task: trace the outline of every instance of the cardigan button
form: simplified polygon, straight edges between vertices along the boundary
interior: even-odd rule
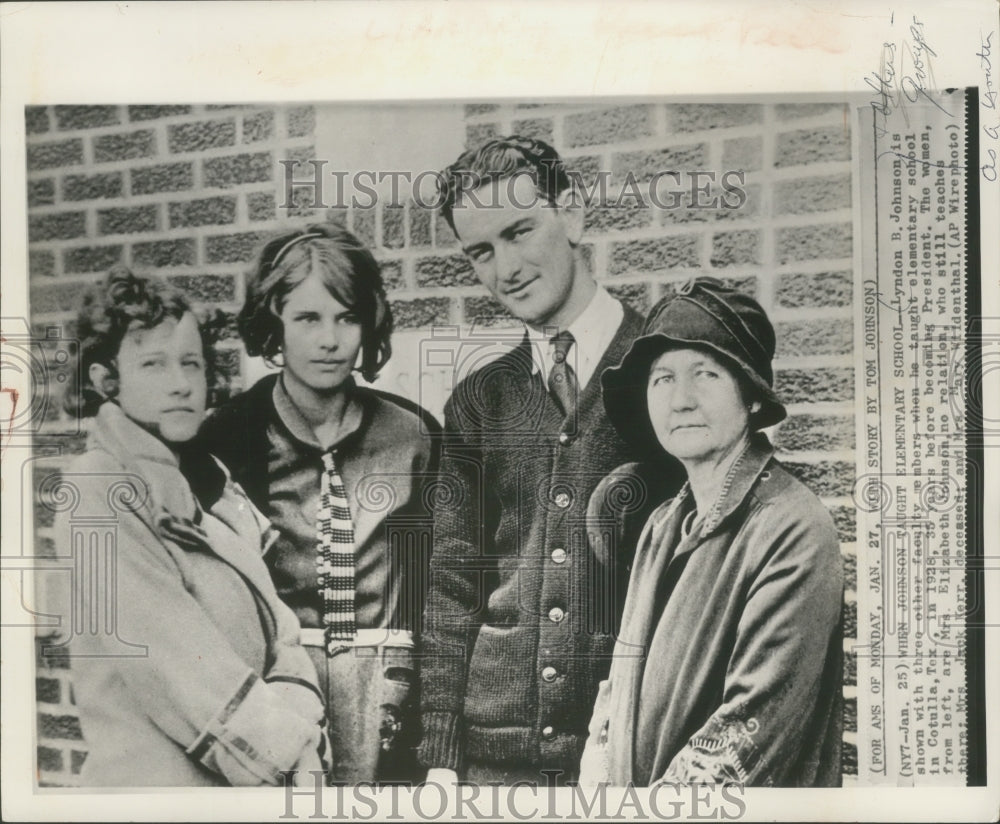
[[[562,492],[555,495],[554,500],[555,505],[560,509],[564,509],[570,506],[570,497],[568,493]]]
[[[559,623],[563,621],[565,617],[565,613],[564,610],[558,607],[554,607],[549,611],[548,616],[549,620],[554,623]]]
[[[566,432],[560,432],[558,438],[560,445],[565,446],[570,446],[574,441],[574,436]]]
[[[552,741],[555,737],[555,729],[551,726],[547,726],[542,729],[541,734],[543,739],[547,741]]]
[[[556,680],[558,673],[556,669],[551,666],[547,666],[542,670],[541,675],[542,678],[545,682],[550,683]]]
[[[553,563],[562,565],[567,559],[567,553],[565,549],[561,547],[557,547],[551,553],[551,559]]]

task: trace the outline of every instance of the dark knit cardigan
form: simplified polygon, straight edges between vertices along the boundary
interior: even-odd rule
[[[461,769],[467,758],[479,762],[577,771],[599,682],[607,675],[637,532],[606,557],[598,558],[589,551],[585,516],[592,491],[610,471],[637,457],[607,421],[601,397],[601,371],[619,362],[643,327],[640,315],[626,307],[625,319],[579,398],[576,419],[563,419],[538,373],[533,374],[529,340],[460,382],[446,405],[439,497],[436,505],[430,591],[427,596],[421,672],[424,735],[419,756],[426,766]],[[640,526],[653,508],[680,488],[684,473],[673,462],[654,469],[640,491],[631,486],[621,494],[634,496],[633,519]]]

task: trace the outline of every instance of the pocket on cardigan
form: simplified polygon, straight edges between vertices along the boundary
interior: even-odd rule
[[[531,711],[537,653],[534,634],[531,628],[519,627],[498,627],[483,625],[479,631],[470,661],[465,703],[465,716],[472,724],[484,726],[512,726],[532,724]]]

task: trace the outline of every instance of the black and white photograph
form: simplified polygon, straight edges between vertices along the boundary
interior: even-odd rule
[[[129,81],[116,89],[104,65],[84,97],[34,90],[19,68],[15,103],[4,102],[3,287],[4,640],[5,723],[15,713],[23,736],[4,735],[4,791],[17,787],[16,821],[81,815],[143,819],[164,793],[177,818],[405,817],[412,820],[775,818],[988,820],[997,803],[995,672],[985,653],[996,643],[995,401],[1000,338],[996,249],[998,121],[987,4],[968,3],[964,28],[922,5],[881,12],[860,75],[805,91],[777,82],[684,87],[681,79],[624,81],[628,43],[707,38],[690,7],[661,33],[637,28],[659,4],[629,4],[603,54],[581,38],[589,60],[617,65],[612,80],[577,90],[535,55],[536,92],[514,48],[519,23],[528,53],[575,10],[498,4],[384,4],[329,37],[337,62],[311,53],[310,9],[329,27],[360,4],[220,3],[207,10],[211,30],[238,10],[259,46],[280,4],[293,18],[259,59],[265,81]],[[816,39],[781,32],[777,3],[763,32],[744,20],[740,46],[823,51]],[[328,84],[296,80],[292,31],[300,32],[303,67],[338,65]],[[455,49],[446,58],[399,40],[403,18],[428,42]],[[604,6],[581,4],[576,22],[612,24]],[[846,60],[845,22],[831,24],[829,53]],[[460,32],[475,6],[499,31]],[[156,3],[119,9],[148,24]],[[153,50],[151,65],[181,65]],[[349,65],[364,43],[372,61]],[[7,4],[33,16],[43,4]]]

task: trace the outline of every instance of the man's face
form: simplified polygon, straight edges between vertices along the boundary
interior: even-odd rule
[[[556,206],[548,204],[538,195],[532,178],[526,172],[483,185],[459,199],[453,212],[453,219],[457,235],[479,279],[512,314],[533,327],[556,326],[564,328],[584,309],[590,296],[587,282],[578,272],[573,251],[582,231],[582,209],[570,207],[570,193]]]

